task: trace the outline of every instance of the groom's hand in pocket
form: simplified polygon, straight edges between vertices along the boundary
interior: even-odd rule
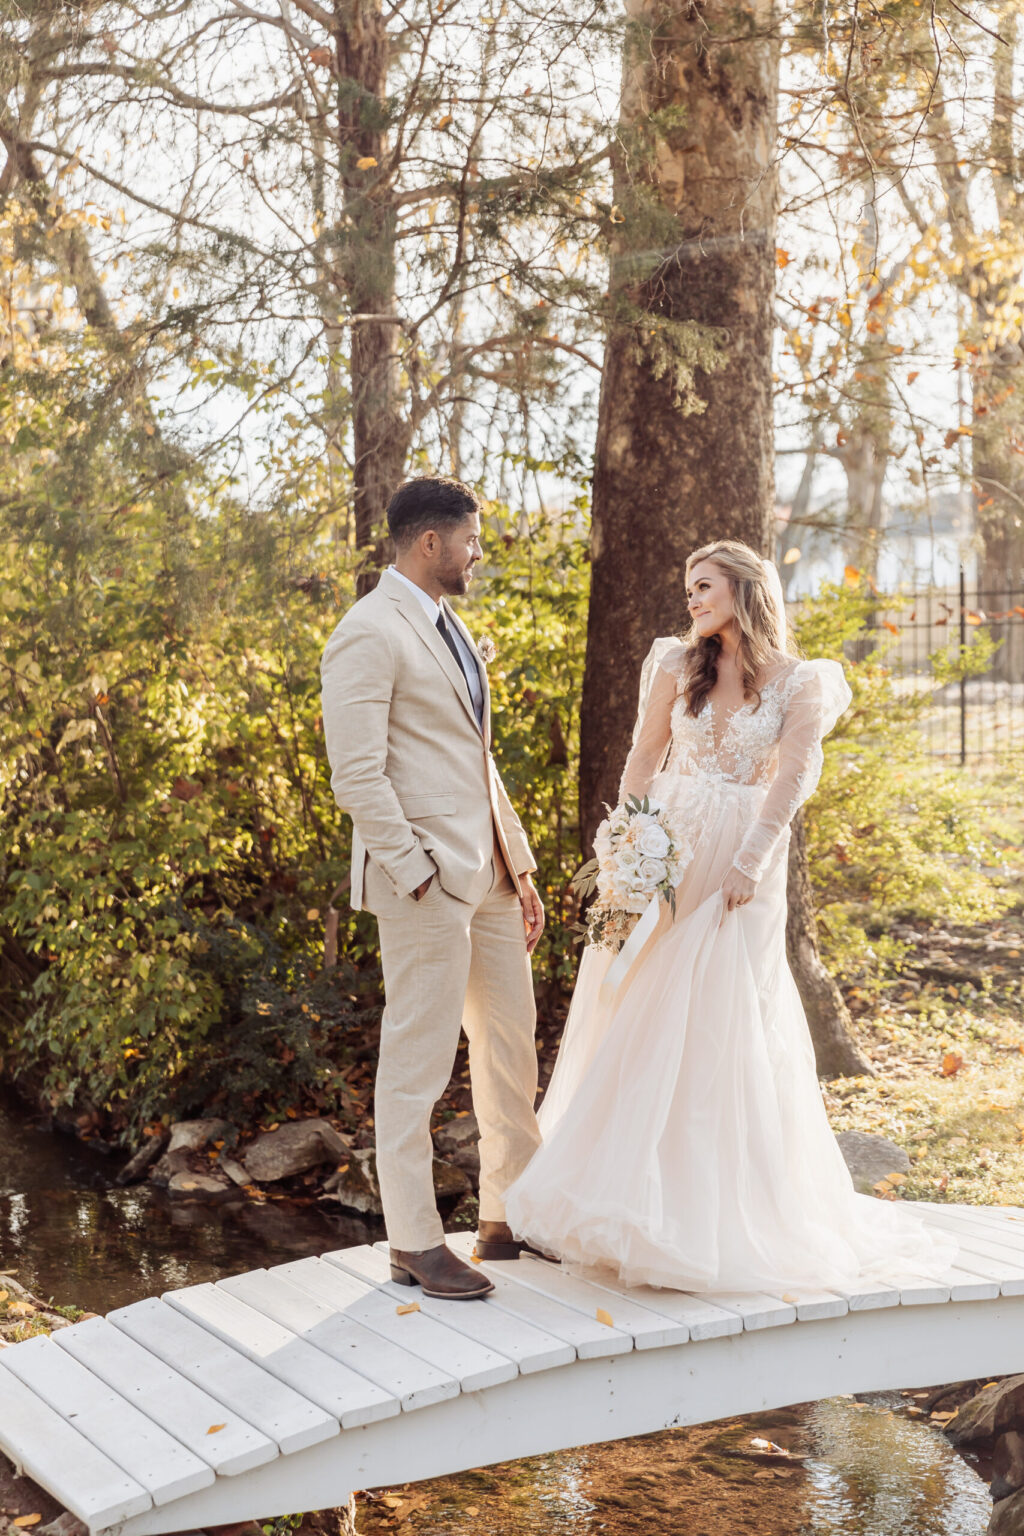
[[[545,924],[545,913],[540,897],[529,875],[525,874],[520,876],[521,893],[521,902],[526,933],[526,945],[528,954],[532,954],[543,932]]]

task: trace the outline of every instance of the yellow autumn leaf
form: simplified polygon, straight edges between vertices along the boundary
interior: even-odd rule
[[[212,1425],[207,1429],[206,1434],[208,1435],[217,1433],[221,1431],[226,1427],[225,1423]]]
[[[453,115],[450,113],[446,113],[437,121],[436,125],[437,129],[442,130],[449,126],[453,120]]]
[[[861,579],[861,572],[855,567],[847,564],[844,568],[844,579],[847,585],[855,588],[859,583]]]
[[[33,1526],[40,1522],[42,1518],[41,1513],[34,1513],[16,1518],[12,1523],[17,1527],[22,1528],[28,1528]]]
[[[356,162],[357,169],[364,170],[378,166],[378,162],[376,158],[372,156],[362,156]]]
[[[9,1292],[3,1289],[0,1293],[0,1303],[7,1301],[9,1297]]]
[[[783,557],[782,564],[786,566],[791,565],[800,560],[802,552],[798,547],[793,547],[788,549]]]
[[[788,1305],[796,1305],[798,1301],[798,1296],[792,1293],[783,1293],[781,1300]]]
[[[23,1301],[14,1301],[8,1308],[8,1316],[18,1316],[25,1317],[33,1315],[35,1309],[29,1304]]]
[[[596,1319],[602,1324],[609,1327],[614,1327],[612,1316],[606,1310],[599,1308],[596,1311]]]
[[[401,1316],[419,1312],[421,1307],[418,1302],[408,1304],[400,1305],[396,1308],[396,1315]]]

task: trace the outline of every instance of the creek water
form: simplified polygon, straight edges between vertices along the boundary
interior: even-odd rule
[[[987,1487],[933,1426],[906,1417],[904,1396],[890,1393],[866,1400],[837,1399],[746,1419],[533,1459],[424,1484],[360,1504],[359,1528],[370,1536],[558,1536],[729,1536],[748,1529],[776,1536],[983,1536],[991,1508]],[[117,1165],[102,1153],[49,1130],[0,1093],[0,1265],[47,1299],[99,1312],[176,1287],[377,1238],[374,1227],[289,1201],[214,1205],[173,1201],[147,1185],[118,1190],[111,1181]],[[792,1465],[760,1466],[749,1450],[753,1438],[769,1439],[793,1452]]]

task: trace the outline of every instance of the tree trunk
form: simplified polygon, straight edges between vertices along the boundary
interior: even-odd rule
[[[641,664],[653,638],[685,627],[684,569],[688,553],[713,538],[738,537],[768,555],[774,544],[772,357],[774,306],[776,189],[772,165],[776,142],[778,52],[772,1],[626,0],[630,26],[623,67],[620,150],[615,170],[610,297],[616,319],[610,330],[603,371],[593,492],[592,579],[581,722],[580,822],[583,843],[588,849],[607,800],[612,801],[631,738]],[[793,968],[826,1069],[836,1071],[849,1014],[820,960],[806,867],[800,866],[791,917]],[[700,367],[698,410],[686,363]],[[845,1061],[857,1072],[865,1065],[848,1040]]]
[[[375,585],[385,547],[380,531],[389,497],[403,476],[410,443],[409,417],[402,398],[400,363],[401,332],[396,302],[396,217],[386,135],[391,47],[381,0],[335,0],[336,42],[339,82],[339,153],[342,190],[342,221],[335,233],[333,252],[339,298],[351,328],[350,365],[355,543],[368,556],[357,585],[360,595]]]
[[[814,1048],[818,1074],[823,1077],[873,1075],[873,1070],[852,1038],[850,1015],[837,985],[823,964],[818,951],[812,887],[809,876],[803,815],[799,812],[792,825],[788,869],[788,911],[786,937],[789,962],[797,982],[807,1017]]]
[[[630,741],[641,664],[654,636],[680,631],[685,623],[684,567],[688,553],[713,537],[735,537],[767,552],[773,532],[772,356],[776,191],[773,169],[777,89],[777,43],[770,34],[771,0],[753,0],[740,7],[717,0],[626,0],[630,24],[623,69],[620,152],[615,169],[615,203],[622,222],[612,250],[612,299],[619,317],[610,330],[603,369],[593,490],[592,579],[581,723],[581,832],[587,846],[616,787]],[[664,349],[684,350],[687,326],[693,347],[704,351],[698,391],[706,407],[700,414],[680,414],[676,372]],[[706,328],[725,328],[726,354],[718,355]]]

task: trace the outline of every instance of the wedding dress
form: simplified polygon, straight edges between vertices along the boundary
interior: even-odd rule
[[[781,656],[754,700],[725,715],[707,699],[697,718],[690,717],[679,688],[684,652],[678,642],[658,641],[645,665],[637,730],[619,794],[645,796],[680,813],[688,829],[686,867],[676,893],[676,916],[663,903],[657,929],[610,1000],[602,984],[615,957],[602,947],[585,950],[555,1071],[539,1116],[544,1143],[505,1198],[512,1231],[576,1269],[609,1268],[625,1282],[708,1292],[840,1287],[879,1277],[933,1275],[949,1267],[957,1246],[932,1237],[910,1210],[856,1192],[823,1107],[808,1028],[785,950],[787,853],[790,821],[818,783],[823,760],[821,743],[851,699],[840,665]],[[753,901],[726,913],[719,888],[732,865],[758,883]]]

